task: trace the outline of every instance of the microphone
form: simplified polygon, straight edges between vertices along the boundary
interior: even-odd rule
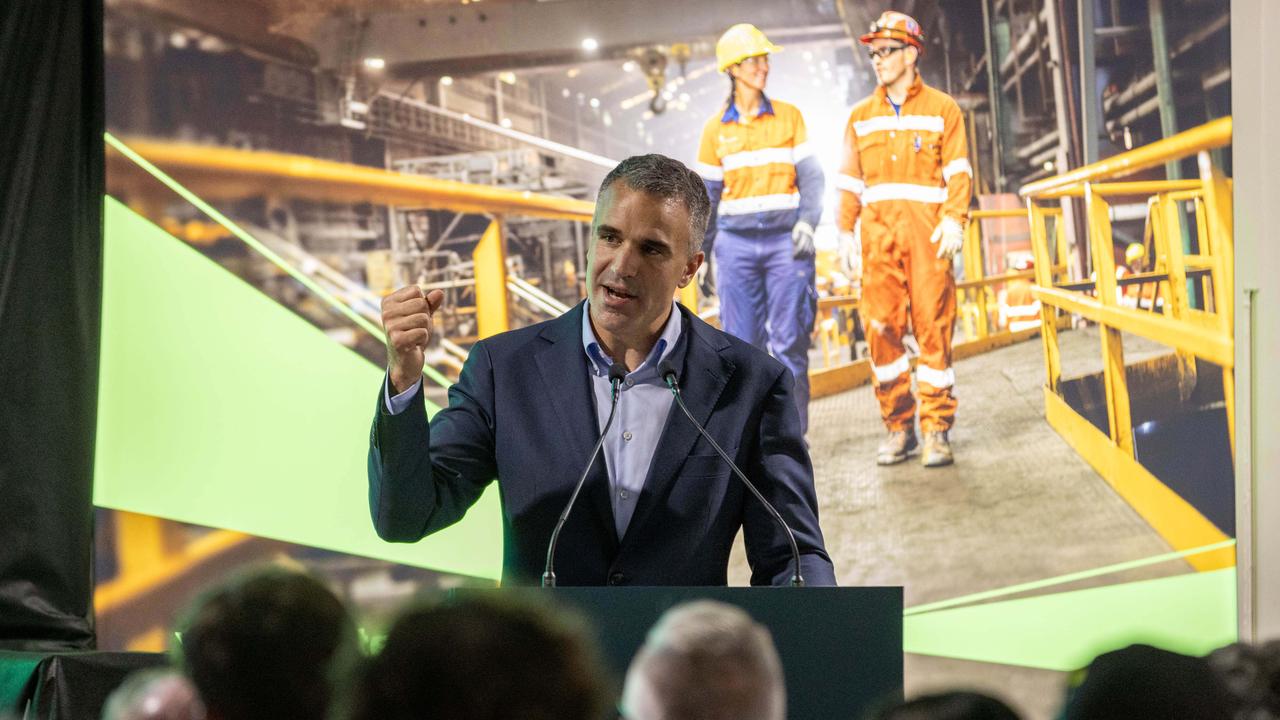
[[[805,583],[800,571],[800,556],[792,530],[775,508],[745,475],[715,440],[694,417],[683,402],[676,371],[667,359],[663,359],[658,366],[658,372],[673,394],[677,404],[702,435],[729,465],[734,473],[782,527],[790,543],[794,569],[791,581],[792,587],[803,587]]]
[[[627,371],[621,362],[614,361],[608,368],[611,402],[610,410],[606,423],[593,449],[587,464],[555,526],[549,542],[544,572],[542,579],[542,587],[556,587],[556,581],[554,570],[554,554],[559,535],[571,511],[600,450],[614,417],[619,397],[619,385],[625,379]]]

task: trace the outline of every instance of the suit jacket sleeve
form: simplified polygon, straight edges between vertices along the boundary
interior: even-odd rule
[[[439,410],[428,425],[421,387],[406,410],[393,416],[386,410],[381,391],[371,432],[368,465],[370,511],[378,536],[392,542],[413,542],[459,521],[496,475],[494,444],[494,387],[492,367],[486,346],[479,342],[469,356],[458,382],[449,389],[449,407]]]
[[[835,586],[836,582],[832,563],[825,549],[819,522],[811,461],[802,435],[798,411],[793,397],[794,381],[790,371],[783,368],[763,399],[756,457],[752,459],[749,471],[753,481],[792,529],[800,555],[802,575],[809,586]],[[789,542],[776,520],[753,496],[746,500],[744,536],[748,560],[752,570],[752,585],[789,585],[792,573],[792,556]]]

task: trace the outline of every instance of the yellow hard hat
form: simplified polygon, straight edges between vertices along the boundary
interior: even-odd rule
[[[1128,265],[1145,257],[1146,253],[1145,246],[1141,243],[1135,243],[1128,244],[1125,253],[1125,260]]]
[[[765,55],[782,50],[782,47],[772,44],[761,30],[748,23],[740,23],[729,28],[719,39],[716,46],[716,52],[718,71],[722,72],[750,57]]]

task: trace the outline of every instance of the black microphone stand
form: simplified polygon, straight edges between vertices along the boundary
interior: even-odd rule
[[[627,372],[622,363],[615,361],[609,368],[609,375],[611,402],[610,411],[604,427],[593,449],[587,464],[555,526],[549,542],[544,572],[542,579],[542,587],[556,587],[556,576],[554,572],[554,554],[559,535],[564,526],[598,454],[614,418],[619,398],[619,386],[625,377]]]
[[[727,462],[732,470],[741,481],[754,495],[781,526],[784,530],[789,541],[793,558],[793,574],[791,580],[791,587],[803,587],[805,583],[801,573],[799,552],[792,530],[775,508],[745,475],[715,440],[696,419],[684,404],[674,368],[664,359],[657,369],[671,391],[679,407],[720,456]]]

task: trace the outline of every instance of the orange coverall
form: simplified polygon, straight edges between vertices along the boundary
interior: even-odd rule
[[[938,247],[929,238],[944,216],[966,225],[972,181],[963,116],[956,102],[947,94],[923,84],[918,74],[902,105],[896,110],[883,87],[853,107],[845,132],[842,165],[836,180],[840,198],[837,223],[840,230],[851,232],[860,218],[863,265],[861,306],[882,417],[888,430],[914,430],[915,400],[911,392],[910,365],[902,340],[907,328],[908,312],[920,350],[916,373],[920,402],[921,431],[948,431],[953,424],[957,403],[953,392],[952,337],[956,314],[955,285],[950,260],[937,258]]]

